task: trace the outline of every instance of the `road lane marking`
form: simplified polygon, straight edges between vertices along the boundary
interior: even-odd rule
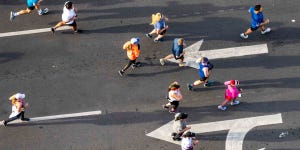
[[[217,59],[225,58],[238,57],[250,55],[253,55],[264,54],[268,53],[268,49],[267,44],[262,44],[247,46],[234,47],[228,48],[216,49],[210,50],[200,51],[200,49],[204,41],[203,42],[203,39],[199,41],[184,49],[185,53],[184,58],[184,62],[186,62],[186,66],[189,66],[193,68],[199,69],[199,65],[195,62],[198,58],[202,57],[206,57],[210,60]],[[178,63],[178,61],[174,59],[170,59],[169,61],[173,62]]]
[[[49,28],[35,29],[30,30],[18,31],[12,32],[0,33],[0,38],[2,37],[17,36],[22,35],[33,34],[47,32],[51,32],[50,27]],[[63,26],[59,28],[55,31],[65,30],[72,29],[68,26]]]
[[[191,124],[191,131],[199,134],[204,133],[220,131],[229,130],[226,140],[225,145],[225,150],[242,150],[242,147],[244,138],[249,131],[255,127],[260,126],[268,125],[277,124],[283,123],[281,113],[277,114],[261,116],[237,119],[221,121],[212,122],[195,124]],[[170,135],[173,131],[172,129],[173,121],[170,121],[170,122],[147,134],[145,135],[155,138],[166,141],[172,143],[180,145],[180,141],[173,141]]]
[[[79,113],[65,114],[58,115],[48,116],[40,117],[30,118],[30,121],[28,122],[33,122],[42,121],[49,120],[60,119],[69,118],[80,117],[84,116],[99,115],[102,113],[100,110],[96,111],[83,112]],[[25,123],[25,121],[18,120],[14,120],[14,121],[8,123],[11,124]],[[1,125],[3,125],[2,123]]]

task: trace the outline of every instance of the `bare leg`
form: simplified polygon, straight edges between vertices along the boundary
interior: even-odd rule
[[[164,62],[165,61],[169,59],[174,58],[174,55],[172,54],[170,54],[163,58]]]
[[[60,21],[60,22],[56,24],[53,28],[56,29],[62,26],[63,26],[67,24],[63,21]]]
[[[252,33],[253,32],[250,27],[249,30],[248,28],[246,32],[243,33],[246,35],[248,35]]]
[[[18,12],[17,13],[18,15],[29,14],[31,13],[31,10],[27,8],[26,10],[21,10]]]

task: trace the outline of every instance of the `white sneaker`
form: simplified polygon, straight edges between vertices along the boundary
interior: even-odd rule
[[[241,33],[240,36],[241,38],[246,39],[248,38],[248,35],[246,35],[243,33]]]
[[[47,13],[48,13],[49,9],[47,8],[43,8],[45,9],[40,9],[42,10],[38,12],[38,15],[43,15]]]
[[[271,30],[271,28],[267,28],[263,31],[261,31],[261,34],[265,34],[270,32]]]
[[[225,106],[223,106],[219,105],[218,108],[219,109],[223,111],[225,111],[227,107]]]
[[[159,60],[161,65],[164,65],[165,63],[164,59],[161,59]]]
[[[13,21],[16,16],[15,16],[13,11],[11,11],[10,14],[10,21]]]
[[[240,104],[240,102],[236,100],[237,101],[231,102],[232,107],[234,105],[236,105]]]

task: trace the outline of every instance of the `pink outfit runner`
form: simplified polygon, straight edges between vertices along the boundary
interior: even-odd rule
[[[237,98],[240,93],[240,92],[236,86],[235,84],[235,80],[231,80],[229,81],[225,81],[224,84],[225,86],[226,84],[227,88],[225,91],[225,99],[228,100],[232,100]]]

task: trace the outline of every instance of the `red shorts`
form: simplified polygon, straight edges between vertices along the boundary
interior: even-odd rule
[[[225,100],[227,101],[231,101],[233,98],[230,96],[225,95]]]

